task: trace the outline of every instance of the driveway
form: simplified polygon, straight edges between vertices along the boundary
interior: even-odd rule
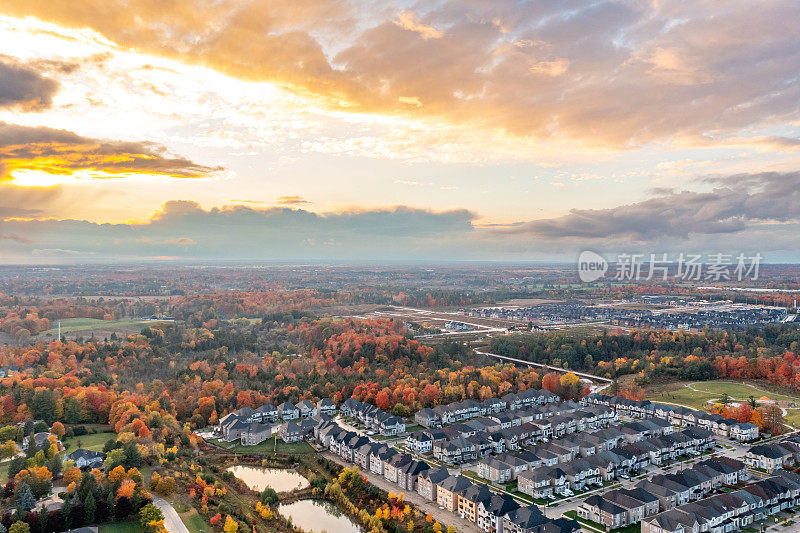
[[[162,512],[164,516],[164,525],[169,533],[189,533],[188,529],[182,521],[178,513],[170,503],[160,497],[153,495],[153,502]]]

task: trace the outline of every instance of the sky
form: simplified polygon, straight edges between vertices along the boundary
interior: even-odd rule
[[[793,0],[738,1],[544,1],[179,0],[0,0],[0,262],[67,262],[146,259],[572,260],[585,248],[603,253],[760,252],[767,261],[800,261],[800,3]]]

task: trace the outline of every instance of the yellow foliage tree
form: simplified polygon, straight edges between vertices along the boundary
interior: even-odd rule
[[[121,482],[126,476],[126,472],[125,468],[120,465],[111,470],[108,474],[108,479],[111,483],[115,484]]]
[[[82,476],[81,470],[77,467],[72,467],[65,470],[63,474],[63,481],[68,485],[73,482],[79,482]]]
[[[0,448],[0,456],[4,459],[12,457],[18,453],[18,448],[16,443],[12,440],[7,440]]]
[[[238,529],[238,524],[229,514],[226,517],[225,523],[223,527],[223,533],[236,533]]]

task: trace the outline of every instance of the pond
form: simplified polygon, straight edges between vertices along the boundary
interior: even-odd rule
[[[360,533],[361,529],[345,514],[329,502],[322,500],[312,500],[302,500],[289,504],[279,506],[278,512],[287,519],[291,518],[292,524],[309,533]]]
[[[307,487],[310,484],[306,478],[293,470],[255,466],[238,465],[227,468],[231,473],[243,481],[253,490],[260,492],[266,487],[269,486],[277,492],[284,492]]]

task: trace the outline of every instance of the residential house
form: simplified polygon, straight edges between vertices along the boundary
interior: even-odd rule
[[[332,417],[336,415],[336,406],[333,401],[329,398],[321,398],[317,403],[317,410],[318,414],[324,414]]]
[[[764,444],[751,447],[745,455],[745,461],[750,467],[760,469],[770,473],[785,466],[789,466],[794,463],[792,456],[792,452],[776,444]]]
[[[72,460],[78,468],[85,469],[102,468],[103,462],[105,458],[105,454],[100,452],[80,448],[67,455],[67,459]]]
[[[485,484],[479,483],[471,486],[462,492],[459,499],[457,511],[458,515],[474,523],[478,521],[478,506],[482,503],[486,504],[492,499],[492,493]]]
[[[458,506],[458,501],[461,494],[472,485],[468,478],[460,475],[458,476],[449,476],[437,484],[436,501],[439,506],[451,512],[455,512]]]
[[[433,446],[432,438],[425,432],[421,431],[417,431],[410,434],[406,439],[406,446],[408,449],[420,454],[425,453],[431,453]]]
[[[498,533],[503,533],[503,518],[510,512],[520,508],[519,504],[509,495],[503,494],[493,494],[490,500],[478,503],[478,527],[485,532]]]
[[[422,472],[418,475],[417,492],[423,497],[430,501],[437,501],[437,488],[439,483],[450,476],[450,475],[446,467],[441,467],[436,469],[429,469]]]
[[[279,405],[278,408],[279,417],[285,421],[294,420],[300,418],[300,411],[295,405],[290,402],[284,402]]]
[[[278,432],[282,440],[287,443],[298,442],[303,440],[301,428],[296,422],[290,420],[290,421],[284,423],[279,426]]]
[[[430,408],[424,408],[415,413],[415,422],[420,425],[427,428],[442,428],[442,420],[440,416]]]

